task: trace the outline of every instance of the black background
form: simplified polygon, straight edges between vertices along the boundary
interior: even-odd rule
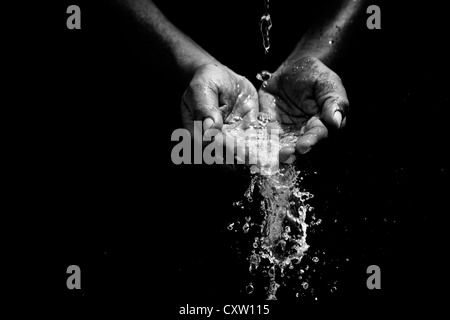
[[[24,54],[30,67],[21,80],[28,86],[18,97],[17,108],[29,133],[20,148],[25,155],[19,159],[24,175],[19,184],[27,193],[17,201],[17,212],[30,210],[30,228],[41,230],[26,246],[26,255],[37,251],[44,275],[36,294],[74,308],[94,304],[113,310],[132,302],[134,309],[175,314],[187,303],[200,305],[244,302],[252,298],[240,292],[245,287],[246,267],[231,248],[226,226],[235,218],[230,204],[242,198],[248,179],[206,166],[174,166],[170,158],[172,130],[180,127],[179,104],[185,86],[176,74],[160,62],[162,54],[150,46],[129,17],[107,1],[60,1],[40,7],[45,17],[37,29],[25,30],[28,37],[15,39],[26,47]],[[404,313],[420,308],[431,312],[442,303],[441,289],[446,290],[446,224],[448,212],[446,206],[448,166],[445,156],[448,146],[448,39],[444,8],[423,3],[419,6],[405,1],[395,4],[375,0],[382,10],[382,30],[367,30],[364,11],[342,56],[333,68],[343,80],[351,105],[347,126],[343,133],[333,136],[305,157],[317,174],[310,184],[316,196],[317,215],[325,222],[311,237],[310,244],[327,253],[326,258],[334,262],[321,268],[322,278],[339,280],[335,294],[321,293],[318,300],[280,301],[274,308],[287,312],[339,302],[345,309],[387,310],[388,306]],[[270,54],[264,55],[258,21],[265,10],[262,1],[162,1],[156,2],[169,19],[221,62],[259,86],[255,74],[264,69],[273,71],[292,50],[302,33],[321,10],[322,3],[311,4],[272,0],[270,11],[273,22]],[[83,290],[71,291],[66,288],[66,268],[73,263],[81,267]],[[69,4],[79,4],[82,14],[82,30],[67,30],[65,10]],[[381,290],[368,290],[366,268],[373,263],[381,268]]]

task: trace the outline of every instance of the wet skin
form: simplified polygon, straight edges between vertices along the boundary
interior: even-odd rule
[[[244,77],[237,74],[225,66],[220,64],[206,64],[197,69],[191,81],[182,98],[181,108],[183,124],[192,134],[193,126],[193,121],[203,121],[203,130],[205,131],[211,128],[221,130],[223,124],[228,122],[235,117],[240,117],[246,119],[246,122],[254,121],[258,112],[258,95],[256,90],[249,80]]]
[[[272,119],[276,121],[270,127],[279,129],[283,132],[296,132],[300,136],[296,144],[282,149],[280,153],[280,161],[285,161],[296,151],[301,154],[308,152],[318,142],[328,136],[328,131],[341,128],[345,125],[348,106],[347,96],[340,77],[317,59],[312,57],[304,57],[289,62],[280,67],[271,77],[268,81],[264,82],[258,92],[259,96],[260,111],[270,114]]]
[[[205,64],[197,69],[182,98],[181,109],[184,126],[193,134],[193,122],[199,120],[203,122],[203,132],[209,129],[216,129],[221,130],[223,124],[236,117],[244,118],[242,125],[246,126],[256,119],[257,112],[264,112],[269,114],[272,122],[267,126],[269,130],[274,128],[279,129],[281,133],[294,132],[300,136],[295,144],[283,148],[280,152],[280,161],[285,162],[292,158],[295,152],[302,154],[306,153],[321,140],[327,137],[329,130],[341,129],[345,124],[348,105],[347,96],[341,80],[338,75],[331,70],[315,57],[305,57],[292,60],[282,65],[260,88],[258,93],[249,80],[237,74],[225,66],[218,63]]]

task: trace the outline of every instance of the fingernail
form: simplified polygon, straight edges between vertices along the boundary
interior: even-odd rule
[[[305,146],[303,147],[298,147],[300,155],[301,154],[305,154],[311,150],[311,146]]]
[[[213,119],[208,117],[208,118],[205,119],[203,123],[203,132],[206,132],[214,123]]]
[[[336,110],[335,110],[333,115],[335,119],[338,124],[338,128],[341,128],[342,126],[342,113],[340,109]]]
[[[292,164],[296,159],[296,157],[293,153],[284,163],[288,164]]]

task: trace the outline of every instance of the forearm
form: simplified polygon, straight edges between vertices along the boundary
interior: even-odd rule
[[[182,32],[170,22],[156,6],[151,0],[117,0],[119,4],[126,8],[141,25],[148,36],[149,41],[152,41],[154,45],[162,49],[163,54],[162,58],[169,59],[171,64],[174,64],[182,77],[187,78],[191,77],[197,68],[202,65],[208,63],[216,63],[216,60],[190,38]]]
[[[338,8],[322,17],[315,25],[311,26],[304,36],[301,39],[291,54],[287,59],[284,64],[288,63],[306,56],[312,56],[317,58],[327,65],[331,65],[344,45],[346,36],[352,27],[356,25],[353,21],[354,17],[363,10],[364,6],[365,0],[344,0],[339,4]]]

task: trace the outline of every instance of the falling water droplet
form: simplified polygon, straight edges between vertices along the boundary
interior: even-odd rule
[[[270,47],[269,34],[270,30],[272,27],[272,23],[270,15],[268,12],[269,6],[269,0],[265,0],[265,14],[261,17],[260,24],[260,28],[263,40],[263,44],[265,51],[266,55],[268,52]]]
[[[268,274],[270,277],[274,277],[275,275],[275,268],[273,267],[271,267],[268,272]]]
[[[242,201],[236,201],[238,202],[234,202],[233,205],[233,206],[237,207],[242,205]]]
[[[262,71],[256,75],[256,78],[261,81],[265,81],[269,80],[272,76],[272,74],[268,71],[264,70]]]
[[[249,283],[246,287],[246,293],[248,294],[252,294],[254,290],[254,285],[253,287],[252,283]]]

